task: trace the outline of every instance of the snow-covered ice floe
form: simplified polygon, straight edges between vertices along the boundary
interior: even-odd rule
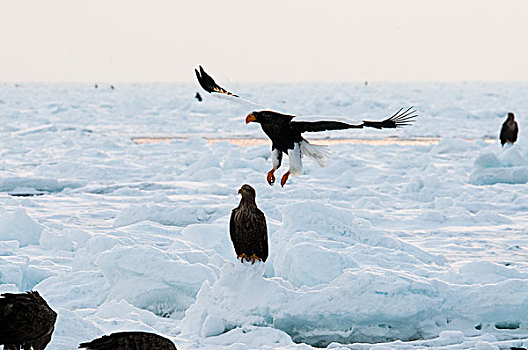
[[[262,136],[259,128],[243,124],[246,111],[210,98],[200,104],[194,100],[195,85],[136,84],[105,91],[75,84],[13,86],[4,84],[0,86],[0,150],[0,293],[37,289],[59,315],[49,349],[76,348],[78,344],[115,331],[142,330],[169,336],[180,349],[311,349],[316,346],[332,349],[501,348],[528,346],[528,190],[528,145],[522,136],[528,110],[524,103],[526,84],[390,84],[266,85],[259,87],[267,105],[298,114],[346,115],[358,119],[383,119],[399,106],[414,104],[421,114],[415,125],[394,131],[358,130],[322,133],[313,137],[440,137],[439,144],[333,144],[332,157],[324,169],[307,159],[302,176],[293,178],[284,188],[267,186],[265,174],[272,167],[269,145],[241,146],[227,142],[209,143],[201,137]],[[257,202],[268,220],[270,255],[266,263],[242,264],[236,260],[227,225],[231,211],[238,203],[237,189],[246,182],[257,190]],[[513,146],[487,143],[483,140],[496,137],[507,111],[515,111],[522,132]],[[131,137],[185,135],[185,139],[137,145]]]

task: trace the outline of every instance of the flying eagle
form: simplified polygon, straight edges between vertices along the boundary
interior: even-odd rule
[[[268,243],[266,218],[262,211],[258,209],[255,201],[256,195],[254,188],[245,183],[238,191],[241,196],[239,206],[233,209],[230,218],[230,235],[237,257],[241,262],[250,261],[254,264],[256,260],[265,262],[268,256]]]
[[[253,122],[259,123],[262,129],[272,141],[272,156],[273,168],[267,173],[267,181],[272,186],[275,182],[274,172],[281,166],[283,152],[289,156],[289,169],[282,177],[280,185],[284,186],[288,179],[289,175],[300,175],[302,171],[302,157],[307,156],[315,160],[321,166],[325,166],[330,154],[328,146],[312,145],[301,135],[305,132],[317,132],[329,130],[335,130],[370,127],[379,129],[388,128],[396,128],[410,124],[417,115],[415,110],[411,107],[405,110],[402,108],[390,117],[382,121],[355,121],[345,120],[341,121],[335,120],[325,120],[325,117],[315,116],[309,116],[298,117],[267,110],[252,111],[246,118],[246,124]],[[209,76],[200,65],[198,70],[194,69],[199,83],[204,90],[216,96],[228,99],[250,108],[264,108],[260,104],[247,100],[219,86],[210,75]]]
[[[509,143],[512,144],[516,142],[518,134],[518,125],[514,118],[514,114],[510,112],[509,114],[508,112],[507,120],[503,123],[500,134],[501,145],[504,146],[505,143]]]
[[[17,350],[21,347],[25,350],[40,350],[45,349],[51,339],[57,317],[57,313],[53,311],[37,291],[22,293],[5,293],[0,296],[0,344],[4,344],[4,350]]]
[[[160,350],[178,350],[171,340],[156,334],[145,332],[118,332],[109,335],[105,335],[90,342],[80,344],[79,348],[91,350],[149,350],[153,349]]]

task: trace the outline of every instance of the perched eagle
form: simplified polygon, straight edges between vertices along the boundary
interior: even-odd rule
[[[149,350],[153,349],[160,350],[178,350],[171,340],[156,334],[145,332],[118,332],[109,335],[105,335],[90,342],[80,344],[79,348],[95,350]]]
[[[25,350],[40,350],[45,349],[51,339],[57,317],[57,313],[53,311],[37,291],[16,294],[8,293],[2,294],[0,298],[0,344],[4,344],[4,350],[17,350],[21,347]]]
[[[510,112],[508,115],[507,120],[503,123],[500,134],[501,145],[504,146],[505,143],[510,143],[512,144],[516,142],[518,134],[518,125],[514,118],[514,114]]]
[[[230,235],[237,257],[241,262],[250,261],[254,264],[256,260],[265,262],[268,256],[268,243],[266,218],[262,211],[258,209],[255,201],[256,195],[255,189],[246,183],[237,191],[242,196],[238,207],[232,210],[230,221]]]
[[[402,108],[389,118],[382,121],[376,121],[324,120],[328,118],[318,116],[298,117],[267,110],[252,111],[246,118],[246,124],[253,122],[259,123],[262,129],[272,141],[272,156],[273,168],[267,173],[267,181],[272,186],[275,182],[274,172],[281,166],[283,152],[289,156],[289,169],[282,177],[280,185],[284,186],[288,179],[289,175],[300,175],[302,171],[302,157],[307,156],[317,161],[320,166],[324,166],[330,154],[328,146],[312,145],[301,135],[305,132],[317,132],[329,130],[335,130],[370,127],[379,129],[388,128],[396,128],[410,124],[417,116],[416,111],[411,107],[405,110]],[[226,98],[251,108],[263,108],[260,104],[244,99],[219,86],[210,75],[209,76],[200,65],[199,71],[195,69],[197,79],[204,90],[218,97]]]

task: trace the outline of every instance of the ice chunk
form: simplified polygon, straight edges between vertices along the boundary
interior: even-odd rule
[[[100,306],[89,318],[90,319],[95,321],[111,332],[121,331],[128,329],[140,330],[144,331],[153,332],[155,327],[159,321],[159,317],[149,311],[140,309],[128,303],[124,300],[109,300]],[[115,321],[120,319],[123,321]]]
[[[492,153],[484,153],[477,158],[474,163],[474,166],[480,168],[491,168],[500,167],[501,163],[496,155]]]
[[[230,259],[236,255],[229,237],[229,234],[227,225],[213,224],[194,224],[186,226],[182,231],[181,235],[183,239],[190,241],[203,248],[207,249],[211,249],[215,251],[225,258]]]
[[[208,346],[215,345],[224,347],[227,349],[264,349],[283,348],[281,347],[289,348],[288,346],[295,346],[295,349],[308,349],[308,346],[295,345],[292,340],[286,333],[271,327],[265,327],[245,326],[243,327],[238,327],[218,336],[206,338],[203,342]]]
[[[326,286],[298,289],[279,278],[263,278],[264,266],[260,264],[226,264],[222,269],[219,280],[212,284],[205,282],[197,295],[196,301],[186,312],[181,327],[183,334],[189,336],[209,330],[209,325],[205,326],[206,320],[212,317],[218,325],[220,318],[226,329],[251,325],[262,326],[272,326],[289,334],[294,340],[324,345],[332,341],[360,341],[415,337],[417,333],[433,335],[437,328],[427,320],[441,318],[440,306],[443,301],[437,288],[425,280],[382,269],[348,269],[339,277]]]
[[[59,180],[53,178],[21,177],[7,177],[0,179],[0,192],[21,192],[16,190],[24,188],[28,189],[29,193],[56,192],[60,192],[67,188],[78,188],[84,185],[82,182]]]
[[[120,227],[136,223],[144,220],[148,220],[167,225],[184,226],[207,220],[209,216],[202,208],[198,207],[184,206],[180,205],[171,207],[156,205],[133,205],[120,212],[116,217],[114,227]]]
[[[206,337],[208,337],[218,335],[224,333],[225,329],[225,325],[223,320],[221,318],[211,315],[210,315],[205,318],[201,331],[201,336]]]
[[[46,299],[51,303],[55,305],[70,309],[89,308],[97,308],[104,302],[108,295],[110,287],[102,272],[96,271],[76,271],[71,273],[61,273],[56,276],[49,277],[35,286],[35,289],[40,291],[46,295]]]
[[[345,268],[358,267],[359,265],[355,262],[353,258],[333,249],[329,249],[310,242],[299,243],[290,245],[280,256],[275,258],[273,266],[276,274],[283,277],[296,286],[313,286],[318,284],[327,283],[340,276]]]
[[[498,183],[515,184],[524,184],[528,182],[528,167],[511,167],[507,168],[499,168],[479,169],[475,169],[471,175],[470,174],[469,182],[475,185],[493,185]]]
[[[517,184],[524,184],[528,182],[528,154],[524,154],[521,148],[517,144],[499,151],[493,150],[481,154],[474,162],[474,169],[470,176],[469,182],[475,185],[493,185],[498,183]]]
[[[27,215],[25,209],[19,208],[12,212],[0,212],[0,240],[16,240],[20,242],[20,246],[34,245],[39,244],[41,233],[44,227],[36,222]]]
[[[44,249],[53,250],[57,249],[59,250],[74,251],[74,242],[66,235],[62,231],[56,230],[50,228],[46,228],[41,232],[40,243],[40,247]]]
[[[117,300],[123,299],[135,306],[151,311],[159,315],[168,315],[182,313],[194,300],[196,294],[204,280],[212,281],[217,277],[212,269],[200,263],[190,263],[176,256],[172,256],[156,248],[147,246],[124,246],[118,245],[110,250],[102,253],[96,260],[96,264],[103,272],[111,286],[109,298]]]
[[[443,137],[438,144],[433,147],[432,152],[440,154],[455,153],[467,151],[476,149],[478,146],[474,143],[468,142],[464,140],[447,137]]]
[[[99,337],[105,332],[92,321],[86,319],[77,313],[67,308],[57,307],[53,304],[49,302],[50,306],[58,315],[52,339],[46,349],[56,350],[65,349],[74,349],[78,347],[79,343]],[[46,299],[46,295],[42,296]]]

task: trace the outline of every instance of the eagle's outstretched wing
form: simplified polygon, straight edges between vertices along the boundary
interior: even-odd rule
[[[258,108],[266,108],[260,104],[243,98],[225,89],[218,85],[210,75],[206,73],[202,66],[199,66],[199,70],[195,69],[196,76],[200,85],[204,90],[208,92],[214,96],[232,101],[240,104],[251,109]]]
[[[309,116],[303,117],[295,117],[290,124],[299,132],[316,132],[330,130],[335,130],[355,128],[361,128],[368,127],[380,129],[389,128],[398,128],[412,123],[417,116],[416,111],[412,107],[407,108],[404,112],[402,108],[389,118],[381,121],[358,121],[356,122],[347,120],[346,118],[341,120],[320,120],[326,117]]]
[[[199,82],[202,88],[206,91],[210,93],[217,92],[215,93],[225,94],[230,96],[239,97],[239,96],[228,91],[218,85],[211,76],[207,74],[201,66],[199,66],[200,71],[199,72],[196,68],[195,71],[196,75]]]

